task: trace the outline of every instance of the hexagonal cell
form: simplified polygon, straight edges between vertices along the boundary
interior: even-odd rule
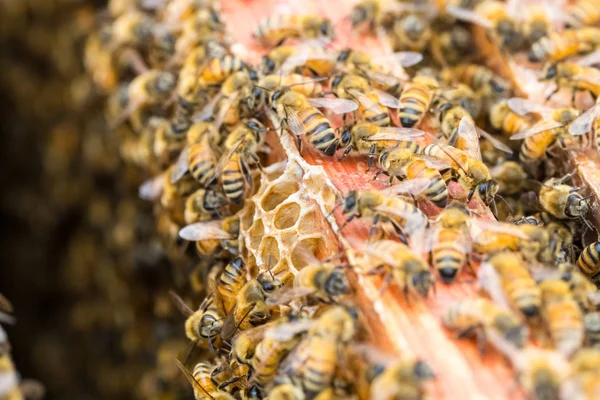
[[[262,208],[266,211],[271,211],[274,209],[292,194],[299,190],[299,185],[297,182],[284,180],[274,184],[263,196],[263,199],[261,203]]]
[[[300,234],[306,234],[315,232],[318,228],[317,213],[315,210],[311,210],[302,217],[298,225],[298,230]]]
[[[262,247],[259,256],[262,262],[263,269],[273,268],[279,261],[280,257],[279,246],[277,241],[274,237],[268,236],[263,238],[261,245]]]
[[[290,227],[294,225],[298,219],[300,214],[301,208],[299,204],[294,202],[290,202],[281,206],[277,211],[274,218],[274,224],[277,229],[285,229]]]
[[[306,256],[307,251],[311,253],[317,260],[322,260],[327,258],[325,242],[322,238],[307,238],[298,242],[294,247],[294,249],[291,254],[291,261],[293,265],[298,271],[309,263],[311,257]]]
[[[265,230],[264,225],[260,218],[255,220],[253,224],[248,231],[248,233],[250,240],[250,245],[253,249],[257,249],[264,235]]]

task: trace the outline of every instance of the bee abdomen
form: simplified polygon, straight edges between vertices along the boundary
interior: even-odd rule
[[[600,264],[600,242],[594,242],[586,247],[582,252],[577,260],[577,264],[580,270],[587,276],[592,279],[593,282],[597,284],[600,279],[599,273],[600,269],[598,264]]]

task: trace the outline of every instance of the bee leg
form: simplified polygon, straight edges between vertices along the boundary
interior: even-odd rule
[[[369,151],[368,156],[368,170],[371,168],[372,164],[372,159],[375,154],[376,156],[375,149],[375,144],[372,144],[372,145]]]
[[[388,287],[391,282],[392,278],[392,274],[388,273],[385,277],[382,285],[379,291],[380,296],[381,295],[386,291]]]
[[[388,172],[383,170],[380,170],[379,172],[378,170],[373,179],[373,180],[377,180],[379,176],[383,174],[384,175],[388,176],[388,177],[390,176]]]
[[[403,244],[408,244],[408,240],[402,229],[399,225],[392,221],[391,222],[392,226],[394,229],[395,233],[396,233]]]
[[[352,150],[352,146],[348,146],[344,151],[342,157],[343,158],[347,156]]]
[[[348,218],[340,228],[339,231],[343,230],[345,227],[347,225],[358,215],[354,214],[348,217]]]
[[[546,102],[548,102],[552,96],[553,97],[559,90],[561,88],[557,85],[555,89],[550,93],[546,96],[545,101]]]
[[[376,225],[378,224],[380,216],[378,215],[380,214],[376,214],[373,219],[372,227],[371,228],[369,234],[369,241],[371,240],[374,234],[376,229]]]
[[[221,390],[234,383],[237,382],[243,378],[241,376],[237,376],[229,379],[218,386],[218,389]]]

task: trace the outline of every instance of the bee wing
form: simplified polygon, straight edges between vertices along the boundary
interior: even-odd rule
[[[345,89],[350,94],[367,110],[371,110],[379,113],[383,111],[379,105],[368,97],[368,96],[361,92],[355,89]]]
[[[600,50],[597,50],[584,56],[580,58],[576,61],[576,63],[582,66],[590,67],[594,65],[600,64]]]
[[[354,101],[347,99],[341,99],[319,98],[308,98],[307,100],[315,107],[322,108],[326,108],[332,111],[337,114],[343,114],[351,112],[357,110],[358,106]]]
[[[430,183],[428,179],[422,178],[416,178],[414,179],[405,180],[399,183],[382,190],[381,192],[386,195],[392,196],[406,194],[410,194],[416,196],[420,194],[427,189]]]
[[[459,7],[452,5],[446,5],[446,11],[447,13],[462,21],[472,23],[480,26],[487,29],[493,29],[493,24],[491,21],[484,17],[471,10]]]
[[[165,178],[164,173],[148,180],[141,184],[138,190],[138,194],[141,199],[146,200],[152,201],[158,199],[161,195],[164,188]]]
[[[564,124],[556,121],[540,121],[527,130],[518,133],[510,137],[511,140],[517,140],[524,139],[528,137],[536,135],[550,130],[564,126]]]
[[[394,62],[399,64],[404,67],[410,67],[415,65],[419,63],[423,60],[423,56],[421,53],[409,51],[404,52],[398,52],[387,55],[377,56],[372,59],[374,63],[385,63]]]
[[[189,148],[187,145],[180,153],[178,158],[171,171],[170,177],[171,183],[175,183],[181,179],[185,174],[188,170],[189,166],[189,162],[188,158],[189,152]]]
[[[213,220],[215,221],[200,222],[188,225],[182,228],[179,232],[179,236],[184,239],[190,241],[197,241],[213,239],[232,239],[232,235],[221,228],[221,220]]]
[[[581,115],[570,124],[569,129],[569,134],[576,136],[582,135],[590,131],[594,122],[600,115],[600,104],[596,104]]]
[[[194,122],[201,122],[206,120],[210,118],[213,114],[217,104],[224,96],[222,92],[219,92],[205,105],[199,113],[194,116]]]
[[[430,252],[433,247],[433,243],[437,235],[438,229],[430,227],[424,225],[415,229],[412,233],[409,239],[409,245],[413,252],[421,256],[426,253]]]
[[[441,142],[438,138],[427,132],[424,132],[425,135],[435,143],[437,144],[447,157],[466,173],[467,173],[469,167],[465,164],[464,159],[465,154],[464,154],[458,149],[454,147]]]
[[[419,227],[427,223],[427,218],[422,212],[416,213],[412,213],[408,211],[404,210],[400,210],[394,207],[386,206],[382,205],[374,208],[375,210],[391,215],[399,217],[405,220],[404,230],[409,234]]]
[[[363,343],[356,343],[351,347],[350,351],[362,358],[368,361],[369,363],[387,366],[393,365],[394,363],[398,362],[398,358],[393,356],[388,353],[383,351],[371,344]],[[380,397],[383,398],[393,398],[394,396],[388,397]]]
[[[299,136],[305,132],[305,128],[303,123],[294,109],[290,107],[285,107],[286,115],[286,123],[288,128],[294,135]]]
[[[402,104],[398,98],[386,92],[376,88],[373,88],[372,91],[376,93],[379,99],[380,103],[388,108],[395,109],[401,108]]]
[[[363,140],[369,141],[392,140],[405,141],[409,141],[421,139],[425,134],[425,132],[418,129],[411,128],[391,127],[381,127],[377,133],[366,138]]]
[[[498,233],[505,234],[519,238],[524,240],[528,240],[529,238],[517,225],[495,221],[489,221],[478,219],[470,219],[469,224],[470,231],[472,236],[476,242],[481,243],[478,239],[481,233],[485,231],[490,231]]]
[[[509,154],[513,154],[513,152],[511,148],[502,142],[495,138],[490,134],[484,130],[478,127],[476,128],[478,135],[486,139],[491,142],[493,146],[499,150]]]
[[[299,287],[282,290],[275,294],[270,296],[266,301],[266,304],[271,305],[285,305],[289,304],[293,300],[310,295],[315,291],[313,288]]]
[[[4,370],[0,376],[0,394],[10,396],[10,392],[16,388],[20,388],[19,387],[19,383],[17,375],[14,370]],[[19,394],[20,397],[21,390],[17,389]],[[7,398],[9,397],[4,397]]]
[[[463,117],[459,123],[458,134],[466,141],[467,147],[466,151],[469,156],[480,161],[482,160],[479,143],[479,140],[476,127],[473,121],[470,117]]]
[[[194,389],[195,389],[204,393],[209,397],[207,398],[214,398],[195,378],[191,372],[177,359],[175,359],[177,365],[184,375],[188,380]]]
[[[362,72],[371,80],[380,84],[387,86],[393,86],[399,84],[405,77],[401,78],[392,74],[385,74],[380,72],[376,72],[368,69],[361,69]]]
[[[2,311],[0,311],[0,322],[11,325],[15,323],[16,322],[16,318],[9,314]]]
[[[214,129],[218,132],[229,109],[234,105],[236,101],[239,96],[239,92],[235,92],[228,96],[227,98],[221,105],[217,116],[213,125]]]
[[[176,307],[185,317],[189,317],[194,314],[194,312],[183,300],[178,294],[173,291],[169,291],[169,295],[173,303]]]
[[[394,267],[398,267],[399,265],[398,261],[392,256],[392,252],[382,252],[380,246],[385,243],[389,244],[390,247],[394,247],[401,246],[405,247],[404,245],[395,241],[389,240],[381,240],[376,243],[369,244],[363,247],[362,251],[367,254],[373,257],[377,258],[386,264]],[[405,249],[408,251],[408,248]]]
[[[443,170],[451,167],[452,165],[451,163],[446,160],[441,159],[433,156],[425,155],[419,155],[418,157],[424,160],[426,164],[427,167],[430,168],[438,170]]]
[[[547,115],[552,113],[553,109],[549,107],[542,105],[527,99],[515,97],[511,98],[507,101],[507,104],[511,110],[519,115],[523,116],[529,113],[535,113],[543,115]]]
[[[271,328],[268,328],[265,333],[265,337],[268,337],[277,340],[283,341],[287,341],[292,339],[298,334],[304,332],[308,330],[316,324],[316,322],[309,319],[304,319],[306,320],[301,320],[287,323],[283,323]]]
[[[485,290],[495,302],[505,309],[509,310],[510,306],[503,289],[499,275],[493,266],[487,262],[482,263],[478,272],[478,280],[481,288]]]

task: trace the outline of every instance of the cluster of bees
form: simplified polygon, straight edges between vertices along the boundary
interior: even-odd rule
[[[577,0],[562,10],[493,1],[390,2],[361,0],[345,18],[335,22],[316,15],[272,15],[259,22],[252,36],[265,55],[256,65],[244,58],[244,47],[231,41],[218,2],[208,0],[110,1],[104,23],[87,39],[84,62],[95,88],[106,95],[105,119],[119,141],[119,152],[126,161],[143,169],[149,178],[139,189],[140,197],[154,202],[157,224],[171,260],[188,260],[200,255],[193,268],[186,264],[190,293],[170,293],[174,304],[186,316],[185,332],[190,341],[190,350],[175,361],[191,384],[196,399],[266,398],[271,399],[424,398],[435,373],[425,360],[390,357],[365,344],[358,305],[353,304],[347,272],[385,275],[383,290],[397,284],[408,298],[429,296],[437,282],[455,284],[464,268],[477,275],[483,294],[447,306],[440,323],[461,336],[475,336],[482,350],[489,342],[510,360],[527,395],[536,399],[597,398],[600,363],[600,317],[596,285],[600,269],[600,244],[590,219],[591,197],[574,184],[560,154],[598,145],[599,104],[583,111],[576,101],[578,91],[598,98],[598,62],[600,2]],[[263,169],[277,158],[279,139],[293,136],[300,154],[311,152],[324,162],[341,165],[365,159],[374,178],[389,176],[389,188],[344,192],[334,208],[345,218],[338,231],[342,235],[354,219],[370,220],[369,240],[323,261],[306,249],[306,265],[296,274],[272,274],[270,262],[260,268],[252,263],[241,239],[240,214],[259,185]],[[553,85],[549,100],[562,88],[574,92],[571,106],[552,107],[519,97],[520,90],[511,80],[488,67],[474,45],[477,31],[508,57],[523,58],[541,68],[539,79]],[[355,32],[369,32],[386,44],[385,54],[373,55],[357,49],[336,47],[335,28],[347,24]],[[471,206],[479,201],[490,207],[497,220],[487,220]],[[342,262],[349,252],[362,261],[360,266]],[[204,296],[197,310],[186,305]]]

